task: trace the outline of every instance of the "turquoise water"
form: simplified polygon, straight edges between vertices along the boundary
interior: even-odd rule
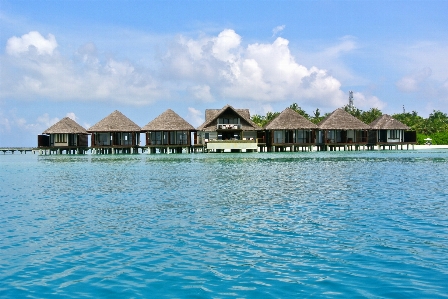
[[[13,298],[91,297],[126,298],[286,298],[309,297],[341,298],[352,297],[383,298],[448,298],[448,151],[425,151],[276,153],[88,156],[0,155],[0,297]]]

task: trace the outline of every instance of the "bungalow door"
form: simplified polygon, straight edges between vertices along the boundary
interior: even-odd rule
[[[341,134],[341,138],[339,142],[343,143],[347,143],[347,142],[349,143],[354,141],[352,140],[348,140],[347,137],[347,131],[345,130],[343,130],[339,133]]]
[[[377,141],[382,142],[387,142],[387,130],[379,130],[379,140]]]
[[[114,132],[116,133],[113,133],[112,141],[113,141],[112,145],[117,146],[115,145],[120,145],[121,141],[121,134],[118,132]]]
[[[74,134],[68,134],[68,146],[76,146],[76,135]]]

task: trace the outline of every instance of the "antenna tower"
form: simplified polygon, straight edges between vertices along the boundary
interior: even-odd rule
[[[353,99],[353,91],[349,91],[349,106],[350,108],[354,108]]]

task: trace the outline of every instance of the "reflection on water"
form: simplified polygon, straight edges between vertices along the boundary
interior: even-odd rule
[[[34,156],[0,157],[0,235],[2,239],[0,261],[0,293],[6,297],[177,297],[337,297],[444,297],[448,292],[448,241],[448,209],[447,200],[448,153],[443,151],[405,151],[392,152],[229,154],[79,156]]]

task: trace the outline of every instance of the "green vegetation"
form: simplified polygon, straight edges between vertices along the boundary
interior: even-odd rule
[[[251,117],[251,120],[261,127],[263,127],[265,126],[276,117],[281,113],[277,112],[267,112],[266,116],[263,116],[256,114]]]
[[[356,117],[362,121],[367,124],[369,124],[379,117],[383,114],[378,108],[371,108],[371,109],[367,111],[363,111],[357,108],[352,108],[347,105],[347,106],[344,107],[345,111]]]
[[[393,114],[392,117],[408,126],[413,130],[417,132],[417,138],[418,144],[424,144],[426,138],[432,138],[432,144],[440,145],[443,144],[448,144],[448,115],[438,110],[434,110],[429,116],[428,118],[423,118],[415,111],[405,113]],[[364,111],[354,107],[349,107],[348,105],[343,107],[347,112],[356,117],[368,125],[383,114],[378,108],[372,108],[366,111]],[[309,114],[300,107],[297,103],[293,103],[289,107],[312,122],[317,124],[330,114],[328,112],[322,116],[318,107],[311,115]],[[251,118],[256,124],[262,127],[266,126],[271,121],[281,113],[278,112],[268,112],[266,116],[258,115],[253,115]]]

